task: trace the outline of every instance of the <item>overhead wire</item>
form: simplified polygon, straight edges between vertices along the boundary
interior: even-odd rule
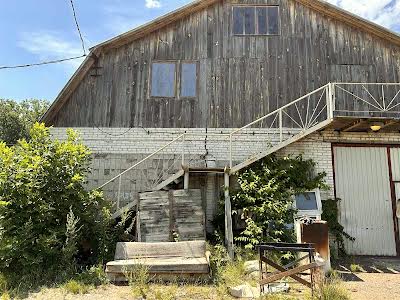
[[[4,66],[0,66],[0,70],[5,69],[13,69],[30,67],[37,66],[53,64],[79,59],[83,58],[87,56],[86,54],[79,56],[61,59],[46,61],[36,63],[24,64],[18,65]]]
[[[79,56],[69,57],[67,58],[57,59],[45,61],[35,63],[21,64],[16,65],[2,66],[0,64],[0,70],[11,69],[25,68],[30,67],[46,65],[59,63],[83,58],[87,56],[86,48],[77,17],[77,16],[73,0],[69,0],[70,2],[73,15],[75,23],[81,42],[82,50],[83,50],[83,54]]]
[[[83,54],[86,55],[86,49],[84,41],[77,18],[75,8],[73,1],[74,0],[70,0],[72,10],[74,19],[77,29],[81,42],[82,47],[83,51]]]

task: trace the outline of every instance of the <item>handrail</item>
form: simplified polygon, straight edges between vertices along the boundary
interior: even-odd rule
[[[330,85],[328,84],[325,85],[299,98],[283,106],[252,122],[242,127],[237,129],[230,133],[230,135],[232,135],[255,124],[273,115],[298,102],[323,89],[325,89]]]
[[[100,189],[117,179],[121,177],[126,173],[133,169],[144,162],[145,161],[151,158],[172,144],[181,139],[186,135],[184,134],[182,134],[167,144],[160,148],[156,151],[146,157],[137,163],[126,170],[122,172],[98,188]]]

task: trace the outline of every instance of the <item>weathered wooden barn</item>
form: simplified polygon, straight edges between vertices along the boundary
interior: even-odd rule
[[[340,217],[346,231],[357,240],[346,244],[349,254],[400,256],[400,240],[398,219],[396,215],[397,201],[400,197],[400,83],[400,36],[386,29],[322,1],[316,0],[205,0],[197,1],[146,24],[96,46],[67,84],[43,118],[47,125],[53,125],[52,133],[55,138],[65,138],[65,127],[77,128],[82,134],[83,141],[92,149],[94,156],[90,187],[101,187],[116,204],[116,217],[127,207],[137,209],[139,238],[143,241],[163,241],[172,239],[176,233],[183,239],[203,238],[205,230],[210,231],[217,200],[235,173],[269,154],[301,153],[317,162],[317,171],[326,171],[331,191],[322,193],[322,199],[340,197]],[[230,244],[229,192],[225,189],[228,240]]]

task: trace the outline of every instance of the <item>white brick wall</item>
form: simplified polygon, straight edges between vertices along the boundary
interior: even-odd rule
[[[193,159],[200,165],[204,165],[206,157],[209,166],[215,160],[215,165],[222,167],[228,165],[230,148],[228,135],[221,139],[221,134],[229,134],[233,129],[206,129],[183,129],[150,129],[134,128],[130,129],[122,128],[77,128],[81,135],[83,141],[93,152],[94,159],[92,164],[93,172],[89,179],[89,186],[95,188],[134,164],[134,163],[157,150],[184,132],[188,133],[185,143],[186,160]],[[332,143],[371,143],[400,144],[400,134],[394,133],[389,134],[377,133],[346,133],[325,132],[321,133],[315,133],[279,151],[277,155],[301,154],[307,159],[312,158],[316,163],[316,172],[327,172],[326,181],[331,189],[321,195],[323,200],[334,197],[334,184],[332,158]],[[245,160],[250,155],[264,150],[270,142],[267,136],[267,130],[250,129],[234,137],[233,158],[238,162]],[[206,188],[206,203],[207,229],[211,230],[210,222],[215,210],[215,204],[221,191],[222,183],[210,177],[207,181]],[[138,177],[131,174],[122,183],[122,203],[132,198],[131,186],[140,186],[148,184],[142,177]],[[163,151],[164,158],[171,160],[173,156],[177,162],[176,167],[180,167],[179,160],[181,153],[181,143],[176,143]],[[156,178],[160,157],[143,166],[146,176]],[[53,139],[66,139],[66,128],[51,128]],[[284,130],[285,137],[294,135],[296,131]],[[271,142],[276,143],[279,135],[274,134]],[[118,185],[114,184],[110,189],[114,189]]]

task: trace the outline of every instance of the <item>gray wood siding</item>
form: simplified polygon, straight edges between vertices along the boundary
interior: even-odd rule
[[[51,125],[62,127],[166,127],[170,128],[191,127],[239,127],[331,81],[399,82],[400,55],[398,47],[375,36],[332,19],[290,0],[245,0],[239,1],[223,1],[129,44],[104,54],[99,58],[97,71],[101,76],[93,77],[96,71],[92,69],[54,118]],[[149,99],[150,64],[155,60],[199,60],[199,93],[197,99]],[[232,36],[232,7],[232,3],[267,4],[280,4],[281,32],[279,36]]]

